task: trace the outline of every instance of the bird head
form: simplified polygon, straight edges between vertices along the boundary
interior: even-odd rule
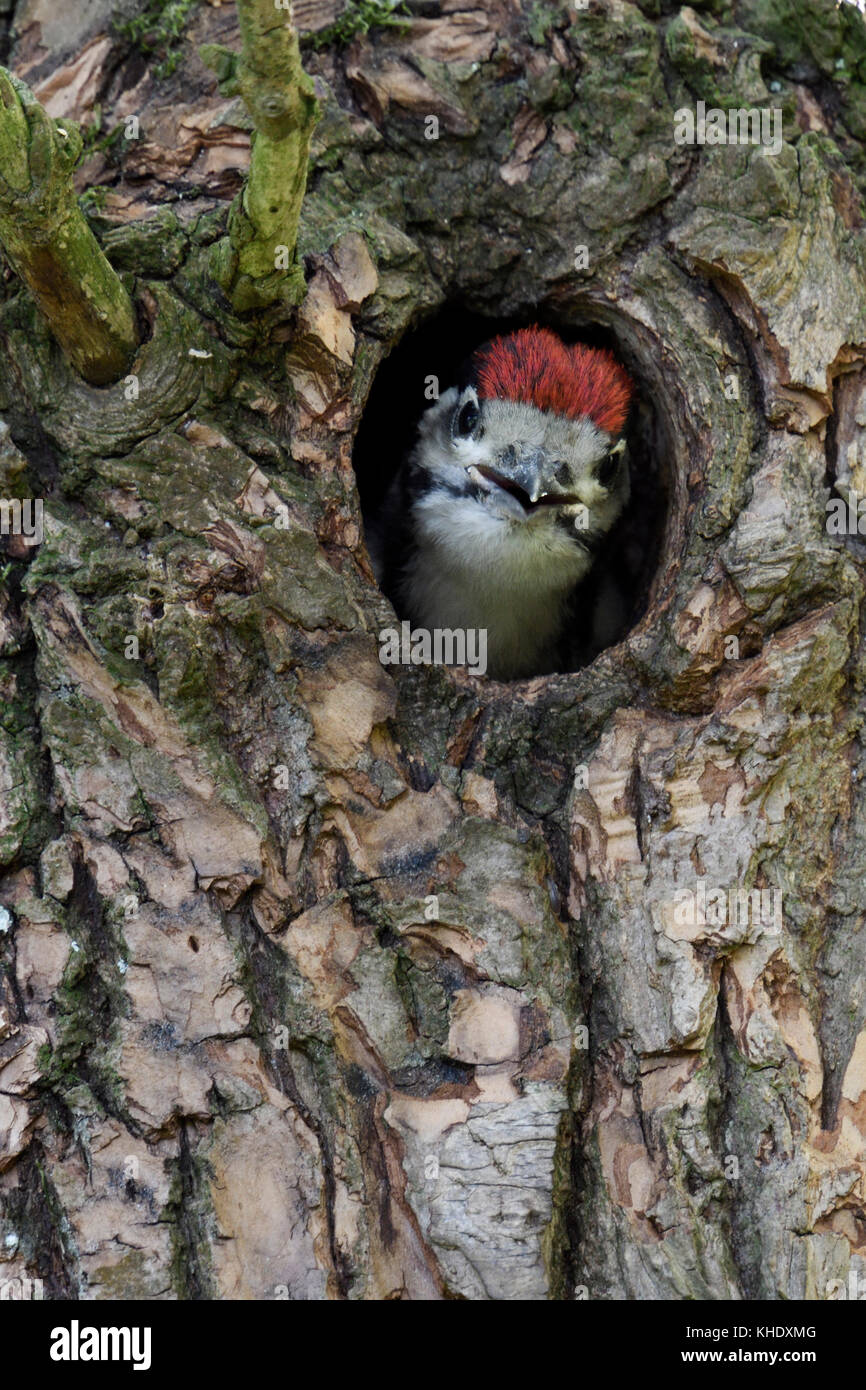
[[[568,346],[550,329],[530,327],[492,339],[473,354],[463,384],[447,391],[421,421],[419,458],[433,481],[456,497],[470,497],[483,507],[486,522],[496,519],[515,536],[527,527],[534,536],[551,528],[570,530],[573,541],[587,550],[610,528],[627,500],[630,488],[622,431],[634,387],[624,369],[609,352],[581,345]]]

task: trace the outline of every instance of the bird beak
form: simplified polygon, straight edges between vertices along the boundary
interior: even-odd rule
[[[506,457],[501,460],[503,473],[513,481],[529,498],[534,505],[545,493],[545,464],[549,461],[543,450],[534,450],[522,454],[513,462],[513,452],[511,458]]]
[[[549,456],[541,449],[530,450],[518,456],[514,446],[510,446],[496,457],[496,466],[470,465],[467,471],[474,478],[484,480],[488,487],[492,484],[513,496],[527,513],[546,504],[566,504],[575,500],[570,494],[549,490],[548,481],[552,473],[553,463]]]

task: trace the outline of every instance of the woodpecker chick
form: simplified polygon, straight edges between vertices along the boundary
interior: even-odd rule
[[[421,418],[417,443],[396,478],[384,510],[378,576],[400,614],[422,629],[487,629],[488,674],[499,679],[512,679],[554,670],[571,592],[590,570],[596,550],[629,498],[629,483],[623,430],[633,387],[625,371],[610,353],[581,345],[567,346],[550,330],[532,327],[493,339],[475,352],[460,385],[449,388]]]

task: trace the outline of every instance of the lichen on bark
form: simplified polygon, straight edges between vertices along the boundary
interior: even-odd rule
[[[303,69],[297,33],[293,23],[290,2],[278,5],[271,0],[237,0],[242,46],[240,55],[214,45],[205,46],[202,55],[216,70],[224,94],[240,93],[255,126],[246,187],[230,209],[227,238],[215,246],[210,267],[239,314],[280,301],[292,306],[303,297],[305,282],[296,254],[297,232],[306,183],[310,141],[319,110],[312,82]]]
[[[20,79],[0,68],[0,242],[14,270],[24,279],[70,362],[86,381],[101,386],[117,379],[127,367],[139,340],[136,319],[130,295],[104,256],[79,207],[72,184],[72,170],[81,151],[81,137],[74,122],[52,121]]]

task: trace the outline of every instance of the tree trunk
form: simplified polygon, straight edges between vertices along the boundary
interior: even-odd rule
[[[98,389],[75,375],[25,286],[8,272],[0,306],[0,486],[4,497],[44,499],[43,544],[10,537],[0,618],[0,1279],[41,1279],[46,1298],[435,1299],[828,1299],[866,1275],[866,803],[862,780],[864,543],[855,526],[866,428],[866,284],[861,195],[866,174],[866,25],[857,8],[830,0],[753,0],[676,9],[664,3],[411,3],[407,21],[354,32],[373,9],[318,0],[296,7],[304,62],[321,104],[299,234],[308,287],[302,304],[243,314],[215,284],[212,253],[245,175],[250,124],[240,100],[220,96],[196,44],[240,45],[234,5],[193,7],[176,72],[168,32],[129,30],[143,6],[95,4],[63,21],[44,0],[18,4],[9,63],[54,116],[100,123],[77,174],[92,227],[137,304],[144,339],[126,377]],[[630,629],[578,671],[506,685],[434,666],[382,668],[377,633],[395,620],[367,560],[352,451],[368,396],[390,380],[419,415],[445,323],[544,322],[613,344],[640,387],[635,443],[647,506],[665,505]],[[781,145],[676,143],[677,110],[780,110]],[[381,395],[368,482],[395,449]],[[827,524],[833,484],[855,509],[844,535]]]

